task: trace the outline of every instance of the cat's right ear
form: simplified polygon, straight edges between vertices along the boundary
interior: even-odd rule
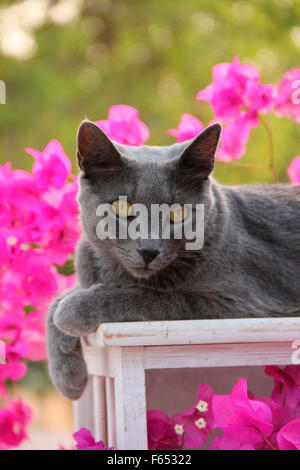
[[[119,153],[116,148],[107,136],[97,125],[90,121],[84,120],[79,127],[77,135],[77,154],[78,164],[81,170],[88,176],[97,173],[105,173],[119,171],[121,166],[121,158]]]
[[[218,123],[214,123],[205,129],[196,137],[190,143],[181,156],[179,167],[182,174],[187,173],[189,180],[193,179],[195,182],[207,179],[211,173],[214,167],[215,155],[220,137],[221,133],[221,125]]]

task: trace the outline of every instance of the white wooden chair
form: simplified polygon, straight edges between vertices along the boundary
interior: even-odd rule
[[[82,398],[74,404],[75,431],[85,426],[92,432],[97,440],[101,440],[119,450],[134,450],[147,449],[145,369],[160,369],[196,367],[209,367],[281,365],[295,363],[300,354],[296,355],[300,349],[300,318],[281,318],[253,319],[203,320],[148,322],[120,323],[101,324],[97,332],[83,339],[83,348],[89,374],[88,385]]]

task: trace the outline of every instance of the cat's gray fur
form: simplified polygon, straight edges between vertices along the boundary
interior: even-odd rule
[[[79,198],[83,233],[77,250],[76,269],[80,285],[56,299],[51,306],[47,322],[47,337],[50,374],[55,385],[68,399],[78,399],[82,393],[87,379],[86,367],[81,352],[80,337],[95,330],[101,322],[280,316],[298,316],[300,312],[300,186],[284,185],[261,186],[257,185],[222,186],[210,177],[220,132],[220,125],[211,126],[193,140],[168,147],[133,147],[112,143],[98,127],[85,120],[78,131],[78,158],[81,169]],[[205,240],[203,249],[196,252],[185,251],[182,240],[98,240],[95,230],[98,219],[95,208],[101,203],[114,201],[125,194],[130,202],[142,202],[148,206],[152,203],[205,203]],[[152,270],[144,270],[144,261],[137,249],[158,250],[159,254],[149,265]]]

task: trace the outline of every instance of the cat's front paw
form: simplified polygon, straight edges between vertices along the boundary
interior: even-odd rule
[[[101,322],[101,316],[100,312],[97,308],[96,304],[90,291],[86,289],[80,289],[63,298],[54,314],[54,324],[62,331],[66,334],[72,336],[80,337],[95,331]]]
[[[88,377],[86,365],[80,348],[78,344],[76,350],[70,354],[66,354],[62,351],[58,350],[54,358],[49,357],[49,371],[53,382],[59,392],[64,396],[70,400],[78,400],[81,396],[87,383]],[[76,340],[80,345],[80,340],[76,338]]]

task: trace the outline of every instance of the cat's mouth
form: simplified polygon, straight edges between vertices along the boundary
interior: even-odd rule
[[[134,277],[139,278],[145,278],[145,279],[149,278],[154,275],[157,274],[158,271],[150,268],[150,267],[146,265],[147,266],[141,267],[137,267],[128,269],[128,270]]]
[[[164,262],[160,261],[159,263],[155,262],[155,261],[149,264],[145,264],[144,266],[126,266],[127,270],[131,273],[130,274],[137,278],[140,278],[147,279],[158,274],[159,273],[165,270],[174,260],[177,256],[174,252],[171,256],[164,260]]]

